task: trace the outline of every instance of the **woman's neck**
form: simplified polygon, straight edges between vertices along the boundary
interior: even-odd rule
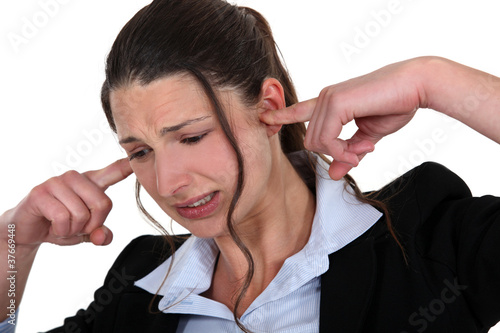
[[[315,209],[315,197],[297,173],[284,154],[280,154],[273,172],[273,183],[268,185],[268,192],[264,198],[265,206],[251,219],[237,225],[237,232],[245,246],[249,249],[255,264],[255,268],[251,284],[240,307],[241,315],[251,303],[268,285],[278,273],[286,259],[301,250],[306,244],[310,235]],[[248,271],[248,266],[246,258],[230,236],[223,236],[215,239],[220,251],[220,257],[215,270],[211,289],[207,292],[206,296],[224,303],[231,309],[232,301],[240,288]]]

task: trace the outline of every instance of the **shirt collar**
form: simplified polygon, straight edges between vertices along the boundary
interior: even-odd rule
[[[145,277],[135,282],[135,285],[153,294],[157,292],[160,295],[174,297],[163,302],[172,303],[185,290],[198,294],[207,290],[210,286],[214,266],[219,250],[213,239],[208,239],[191,236],[178,248],[173,257],[169,258]],[[168,272],[168,279],[165,278]]]
[[[316,209],[310,239],[303,249],[286,260],[284,266],[298,266],[300,270],[288,269],[280,271],[269,287],[278,288],[280,292],[267,293],[260,296],[248,310],[261,303],[269,301],[286,293],[292,292],[303,284],[327,271],[329,267],[328,255],[340,249],[354,240],[370,228],[380,218],[382,214],[372,206],[361,202],[355,197],[351,188],[343,181],[333,181],[328,174],[329,165],[318,157],[318,161],[316,169]],[[213,239],[204,239],[192,236],[176,251],[173,263],[171,257],[145,277],[135,282],[135,285],[151,293],[157,293],[164,296],[160,303],[160,309],[170,306],[190,294],[199,294],[210,288],[215,262],[219,251]],[[170,273],[165,281],[165,277],[170,268]]]

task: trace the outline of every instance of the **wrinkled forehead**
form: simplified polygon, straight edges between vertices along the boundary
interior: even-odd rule
[[[159,118],[165,120],[169,119],[175,121],[197,112],[205,112],[210,111],[211,105],[200,84],[193,78],[186,76],[172,76],[156,80],[146,85],[135,82],[114,90],[110,94],[110,104],[113,117],[117,126],[117,131],[122,126],[132,120],[149,123]]]
[[[159,79],[145,85],[135,82],[114,90],[110,94],[110,105],[118,135],[122,136],[134,129],[149,126],[150,130],[156,127],[167,127],[210,115],[216,119],[220,120],[215,111],[213,102],[208,96],[200,83],[191,75],[176,75]],[[216,97],[228,121],[232,122],[233,115],[242,108],[241,99],[234,89],[228,88],[214,90]]]

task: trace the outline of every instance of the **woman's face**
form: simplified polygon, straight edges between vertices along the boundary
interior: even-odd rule
[[[145,86],[135,84],[112,92],[110,98],[114,118],[120,143],[129,156],[131,165],[140,183],[163,210],[172,218],[198,237],[215,237],[227,234],[226,222],[227,212],[236,187],[238,168],[236,156],[225,135],[201,86],[191,76],[172,76],[155,81]],[[220,93],[220,98],[243,156],[245,168],[245,188],[233,217],[238,225],[242,225],[268,208],[267,192],[268,184],[272,184],[272,162],[270,140],[265,128],[258,120],[257,111],[244,106],[234,92],[228,90]]]

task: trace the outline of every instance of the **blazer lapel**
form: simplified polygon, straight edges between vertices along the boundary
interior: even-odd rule
[[[320,326],[320,332],[360,332],[366,319],[367,311],[370,305],[374,288],[376,277],[376,260],[374,250],[374,240],[371,236],[358,242],[353,243],[336,252],[332,253],[329,257],[330,264],[329,269],[321,278]]]
[[[153,312],[149,312],[149,305],[152,300],[153,295],[135,286],[133,288],[133,292],[124,294],[121,298],[121,304],[118,309],[113,332],[128,333],[135,333],[139,332],[144,333],[154,332],[171,333],[176,332],[180,316],[177,314],[167,314],[157,311],[160,297],[155,298],[152,305]]]

